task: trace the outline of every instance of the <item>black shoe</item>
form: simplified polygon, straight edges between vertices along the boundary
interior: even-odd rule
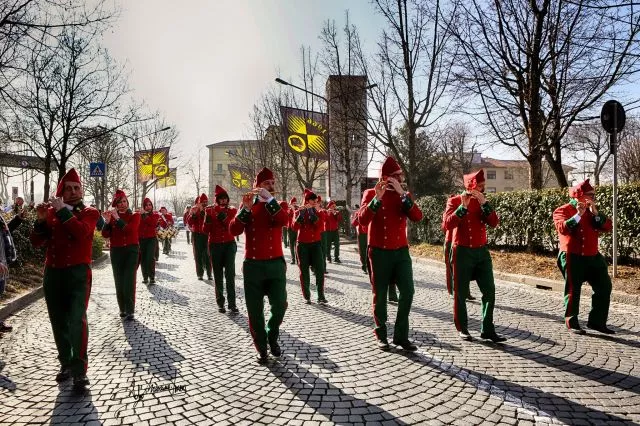
[[[147,284],[148,282],[148,281],[145,277],[142,282],[143,284]]]
[[[5,332],[10,332],[13,330],[12,326],[7,325],[3,322],[0,322],[0,332],[4,333]]]
[[[55,378],[56,382],[62,382],[68,380],[71,376],[69,368],[66,366],[61,366],[60,369]]]
[[[332,263],[332,260],[329,258],[326,260],[330,263]]]
[[[476,297],[475,297],[470,294],[468,294],[466,298],[466,300],[472,301],[476,300]]]
[[[319,304],[324,305],[328,304],[328,301],[324,298],[320,299],[318,301]]]
[[[334,263],[339,264],[343,263],[339,260],[341,259],[336,258],[334,261]]]
[[[305,299],[305,304],[309,305],[310,304],[312,303],[310,299]]]
[[[210,276],[208,276],[207,279],[208,281],[212,281],[212,277]]]
[[[389,298],[389,303],[394,304],[398,304],[398,299],[396,298]]]
[[[469,341],[470,341],[473,339],[471,335],[469,334],[468,330],[461,330],[463,331],[459,331],[459,337],[464,340]]]
[[[151,278],[153,279],[150,279],[149,283],[151,284],[155,284],[155,279]]]
[[[280,347],[277,342],[276,343],[270,344],[270,353],[275,357],[279,357],[282,355],[282,351]]]
[[[124,321],[132,321],[134,319],[134,315],[132,312],[131,314],[127,314],[124,319],[126,320]]]
[[[87,377],[84,374],[80,376],[75,376],[73,379],[73,387],[74,391],[79,392],[83,392],[87,390],[87,387],[90,383]]]
[[[416,345],[411,342],[412,341],[407,340],[400,342],[393,340],[393,344],[397,346],[401,346],[403,350],[412,352],[417,350],[418,349]]]
[[[504,342],[507,340],[506,338],[498,335],[498,334],[494,332],[488,333],[483,332],[480,337],[486,340],[490,340],[495,343],[499,343]]]
[[[234,306],[235,307],[230,307],[229,310],[233,313],[239,313],[239,309],[238,308]]]
[[[200,280],[203,280],[203,277],[200,276],[196,279]]]
[[[388,351],[390,348],[390,346],[387,340],[385,339],[378,339],[377,341],[377,345],[380,350],[384,351]]]
[[[604,334],[608,334],[610,335],[615,334],[615,331],[610,329],[605,325],[595,325],[588,322],[587,324],[587,328],[597,331]]]
[[[585,335],[586,333],[586,331],[579,326],[575,326],[577,327],[567,327],[568,331],[574,334],[581,335]]]
[[[221,313],[226,313],[226,309],[223,307],[219,307],[218,311]]]
[[[268,360],[268,355],[266,350],[262,351],[260,351],[258,356],[257,361],[260,364],[266,364]]]

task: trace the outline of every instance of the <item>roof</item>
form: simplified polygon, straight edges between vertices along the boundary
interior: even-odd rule
[[[525,160],[504,160],[485,157],[482,157],[481,162],[473,164],[473,169],[486,168],[529,168],[529,163]],[[570,171],[575,168],[570,166],[562,164],[565,171]],[[545,162],[544,158],[542,161]]]
[[[206,146],[207,148],[211,148],[216,147],[214,148],[234,147],[239,145],[255,143],[261,142],[258,140],[230,140],[228,141],[223,141],[215,142]]]

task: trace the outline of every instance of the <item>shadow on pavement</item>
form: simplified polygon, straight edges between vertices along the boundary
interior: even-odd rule
[[[499,379],[489,375],[483,374],[448,363],[419,352],[413,353],[398,353],[412,361],[433,369],[452,378],[463,382],[510,404],[532,411],[540,416],[552,416],[569,424],[574,424],[578,418],[585,423],[601,424],[608,421],[615,421],[628,424],[628,420],[602,411],[584,406],[566,398],[531,387]],[[557,407],[563,407],[562,411],[557,410]]]
[[[0,375],[0,388],[7,390],[11,392],[15,392],[16,388],[16,384],[6,376],[1,374]],[[3,371],[6,364],[4,361],[0,361],[0,373]]]
[[[147,286],[147,290],[152,294],[152,299],[159,303],[169,303],[184,306],[189,306],[189,298],[186,296],[181,294],[174,290],[167,287],[156,284]]]
[[[174,364],[182,361],[185,359],[182,355],[172,348],[165,338],[159,331],[149,328],[137,320],[123,322],[123,326],[126,338],[131,348],[123,352],[125,356],[134,365],[137,372],[143,372],[147,371],[157,377],[167,380],[171,380],[178,376],[178,369]]]
[[[179,266],[176,264],[170,264],[161,262],[157,262],[156,265],[156,270],[161,269],[172,271],[175,271],[179,269]]]
[[[100,424],[99,414],[93,403],[92,398],[91,389],[84,394],[80,395],[74,392],[71,387],[61,387],[55,402],[53,412],[51,413],[50,424],[85,424],[92,421]]]
[[[156,277],[155,277],[157,281],[168,282],[176,283],[179,282],[179,278],[165,272],[156,270]]]

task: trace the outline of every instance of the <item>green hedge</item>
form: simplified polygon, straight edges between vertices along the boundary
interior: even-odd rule
[[[26,263],[37,264],[44,265],[45,253],[45,248],[34,248],[29,239],[29,235],[31,234],[36,217],[35,210],[27,213],[25,220],[12,232],[12,236],[17,252],[17,257],[16,266],[21,266]],[[14,214],[12,213],[1,213],[7,223],[13,218]]]
[[[546,189],[538,191],[531,190],[507,192],[495,194],[487,194],[488,199],[500,217],[500,225],[495,229],[488,228],[488,239],[491,246],[506,246],[523,249],[527,247],[528,235],[536,248],[552,251],[557,249],[558,240],[552,218],[553,211],[559,206],[570,201],[566,189]],[[620,257],[638,257],[640,253],[640,184],[621,185],[618,189],[618,245]],[[446,196],[426,196],[416,200],[424,213],[425,219],[417,228],[418,241],[441,244],[445,238],[440,227],[443,213],[446,203]],[[600,212],[611,218],[612,211],[612,185],[597,187],[597,201]],[[612,250],[612,233],[605,233],[600,240],[601,251],[611,255]]]
[[[103,250],[105,242],[104,238],[102,237],[101,232],[97,231],[94,231],[94,236],[92,246],[92,260],[95,260],[103,254]]]

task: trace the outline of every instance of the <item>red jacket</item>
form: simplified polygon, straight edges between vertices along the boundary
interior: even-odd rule
[[[289,229],[293,229],[293,226],[294,216],[298,209],[297,208],[289,207],[289,209],[287,211],[288,219],[287,226]]]
[[[441,227],[445,235],[445,242],[447,243],[451,243],[453,239],[453,232],[447,229],[446,226],[446,208],[444,212],[443,211],[442,222]]]
[[[352,215],[352,219],[351,224],[355,227],[358,234],[358,235],[367,234],[368,227],[361,225],[359,221],[358,215],[358,211],[354,211]]]
[[[318,212],[314,209],[299,209],[296,213],[293,224],[293,229],[298,232],[297,242],[302,243],[307,243],[320,242],[322,237],[322,227],[321,220],[318,215]]]
[[[193,233],[205,234],[208,232],[205,228],[205,215],[206,217],[205,211],[201,211],[193,215],[191,212],[188,216],[188,223],[191,227]]]
[[[250,211],[245,210],[244,208],[240,209],[237,215],[231,220],[230,227],[231,235],[236,236],[245,233],[245,259],[264,260],[274,259],[283,257],[282,242],[282,228],[287,224],[287,212],[275,199],[268,203],[255,201]]]
[[[325,210],[326,223],[325,230],[328,231],[337,231],[341,220],[342,216],[341,212],[336,210],[335,211],[331,210]]]
[[[596,217],[588,209],[577,223],[573,217],[577,212],[576,206],[577,201],[573,201],[556,209],[553,214],[553,219],[559,238],[559,250],[565,252],[577,254],[585,256],[595,256],[598,252],[598,242],[599,234],[603,232],[610,232],[612,228],[611,220],[599,213]]]
[[[100,215],[97,209],[79,204],[71,211],[65,208],[57,212],[51,206],[47,211],[47,218],[43,221],[36,221],[30,239],[34,247],[46,247],[46,256],[45,265],[54,268],[63,268],[81,264],[91,264],[92,244],[94,233]]]
[[[458,245],[471,248],[483,247],[487,243],[486,224],[494,228],[498,225],[499,219],[496,213],[491,206],[486,202],[482,207],[475,197],[471,199],[468,208],[463,208],[461,195],[456,195],[448,199],[444,217],[445,229],[452,232],[452,243],[457,246]]]
[[[127,211],[119,215],[118,221],[111,217],[110,222],[103,227],[102,232],[103,237],[110,238],[110,247],[122,247],[139,244],[139,232],[141,216],[139,212],[134,213],[129,208]]]
[[[321,209],[317,209],[317,213],[319,218],[319,226],[321,226],[322,231],[320,232],[326,232],[327,230],[327,215],[326,210],[319,208]]]
[[[398,249],[408,246],[406,223],[407,218],[415,222],[421,220],[423,215],[417,204],[412,199],[409,193],[404,198],[394,191],[385,191],[381,200],[374,201],[375,189],[367,189],[363,194],[361,207],[358,213],[358,220],[361,225],[368,227],[368,243],[370,247],[386,249]]]
[[[205,214],[205,229],[208,234],[208,244],[217,243],[224,243],[234,241],[234,237],[229,230],[230,223],[237,213],[237,209],[226,207],[224,208],[218,205],[206,207]]]
[[[159,213],[154,211],[150,213],[145,212],[141,214],[140,224],[139,229],[139,239],[156,238],[156,231],[160,217]]]
[[[161,228],[166,229],[174,225],[174,220],[172,214],[170,213],[163,215],[159,212],[160,216],[158,223],[159,224]]]

